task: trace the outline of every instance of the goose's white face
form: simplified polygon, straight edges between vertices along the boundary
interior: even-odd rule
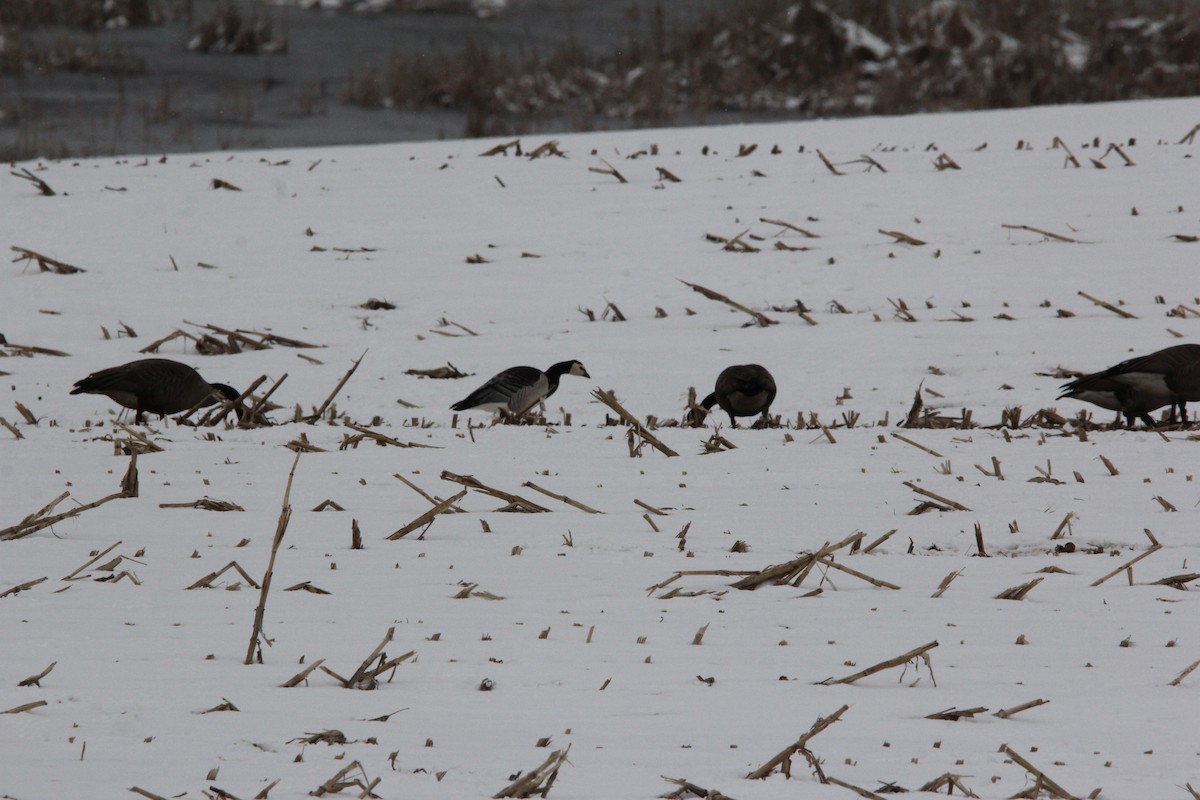
[[[590,378],[589,374],[584,367],[581,362],[573,361],[569,373],[570,375]]]

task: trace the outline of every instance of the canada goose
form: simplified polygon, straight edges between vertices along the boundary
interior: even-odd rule
[[[765,421],[777,390],[775,380],[768,370],[757,364],[729,366],[719,374],[715,384],[715,391],[707,396],[700,404],[706,413],[718,404],[729,415],[732,426],[736,428],[736,417],[754,416],[761,413]],[[703,422],[705,414],[692,409],[687,416],[692,423],[698,425]]]
[[[574,359],[554,364],[545,371],[527,366],[511,367],[495,375],[465,398],[451,406],[452,410],[461,411],[477,408],[518,418],[539,403],[554,394],[563,375],[572,375],[591,378],[582,363]]]
[[[141,424],[146,412],[163,416],[188,410],[197,404],[209,406],[227,399],[234,400],[240,393],[228,385],[207,383],[191,366],[168,359],[155,358],[135,361],[95,372],[76,382],[71,395],[86,393],[105,395],[120,405],[136,411],[135,424]]]
[[[1175,409],[1179,410],[1183,423],[1187,425],[1186,402],[1200,400],[1200,344],[1184,344],[1169,347],[1147,355],[1126,360],[1104,371],[1083,376],[1063,385],[1059,398],[1079,399],[1124,414],[1127,426],[1132,427],[1135,418],[1142,420],[1149,427],[1156,425],[1149,412],[1171,404],[1171,420],[1175,419]]]

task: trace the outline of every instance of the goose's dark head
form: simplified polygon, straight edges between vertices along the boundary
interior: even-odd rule
[[[214,383],[210,386],[226,400],[231,402],[237,400],[241,393],[229,385],[220,383]],[[235,404],[233,408],[238,418],[239,422],[243,421],[247,411],[239,404]]]
[[[564,375],[569,375],[589,378],[591,377],[582,363],[577,360],[570,360],[557,363],[545,371],[547,375],[556,377]]]
[[[715,393],[711,393],[700,402],[697,407],[690,407],[685,414],[685,423],[690,426],[695,427],[699,427],[703,425],[708,413],[718,401]]]

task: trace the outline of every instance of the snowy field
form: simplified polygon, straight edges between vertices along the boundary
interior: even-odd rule
[[[3,249],[18,258],[0,273],[0,386],[0,643],[0,791],[4,798],[480,798],[534,791],[559,800],[672,797],[829,798],[970,790],[978,797],[1181,798],[1200,791],[1200,671],[1184,674],[1200,657],[1197,441],[1187,430],[1076,430],[1081,410],[1106,426],[1113,414],[1057,395],[1064,370],[1091,371],[1196,337],[1200,319],[1200,147],[1184,137],[1200,122],[1200,103],[1187,100],[953,115],[561,136],[555,153],[530,159],[541,138],[483,157],[499,140],[18,164],[0,177]],[[196,426],[154,417],[140,427],[104,396],[68,394],[74,381],[95,370],[143,357],[145,348],[195,366],[208,379],[271,394],[270,427]],[[537,425],[501,425],[447,408],[502,367],[580,359],[593,378],[565,377]],[[761,362],[777,377],[779,427],[733,430],[719,411],[701,428],[679,427],[691,386],[703,397],[725,365]],[[592,392],[608,390],[674,457],[636,436]],[[294,468],[258,645],[254,617]],[[902,427],[918,390],[926,412],[969,426]],[[456,475],[479,481],[448,510],[399,538],[388,538],[464,489]],[[792,580],[743,589],[732,585],[794,560]],[[86,271],[64,274],[20,258],[25,250]],[[518,514],[480,485],[548,509]],[[770,326],[683,283],[706,288],[776,322]],[[239,341],[243,352],[201,355],[194,344],[207,334],[218,350]],[[409,373],[443,367],[467,374],[457,380]],[[378,671],[373,691],[345,686]],[[48,526],[36,523],[111,498]]]

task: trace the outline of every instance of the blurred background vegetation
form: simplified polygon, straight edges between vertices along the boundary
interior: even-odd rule
[[[273,0],[0,0],[0,157],[5,160],[543,133],[591,129],[1016,107],[1200,94],[1200,16],[1196,3],[1117,0],[831,0],[820,2],[773,0]]]

